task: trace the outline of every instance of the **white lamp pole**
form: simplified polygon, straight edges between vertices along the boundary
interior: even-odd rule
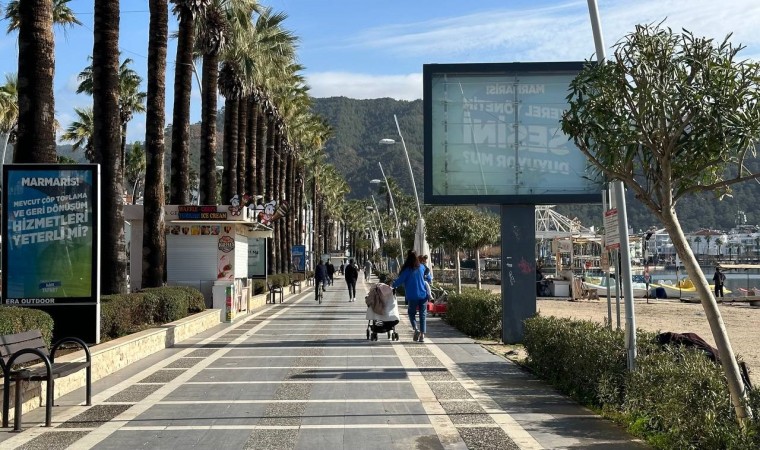
[[[386,186],[391,203],[391,208],[393,209],[396,226],[397,236],[399,240],[400,249],[401,253],[401,259],[405,258],[402,241],[400,233],[400,227],[397,215],[397,211],[395,205],[392,193],[386,176],[383,169],[382,164],[378,162],[381,172],[385,181]]]
[[[404,151],[411,179],[418,213],[418,221],[415,233],[415,239],[414,246],[419,255],[428,254],[429,250],[425,235],[425,229],[424,218],[421,212],[421,207],[413,172],[408,152],[396,115],[394,113],[394,119],[397,129]],[[380,144],[390,145],[396,142],[392,139],[381,139]]]

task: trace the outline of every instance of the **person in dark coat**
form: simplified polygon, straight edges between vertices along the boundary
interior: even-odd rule
[[[318,287],[321,282],[322,285],[322,289],[325,290],[327,282],[328,277],[327,276],[327,271],[324,262],[320,260],[318,264],[315,269],[315,300],[319,299],[318,298]]]
[[[715,272],[713,277],[714,287],[714,294],[716,298],[721,297],[719,298],[724,298],[724,285],[726,277],[721,271],[720,267],[716,267]]]
[[[333,264],[328,260],[326,267],[328,282],[329,285],[333,285],[333,279],[335,271],[335,268]]]
[[[359,267],[355,264],[353,259],[350,259],[348,263],[344,268],[345,278],[348,287],[349,297],[349,302],[355,302],[356,292],[356,285],[358,278]]]

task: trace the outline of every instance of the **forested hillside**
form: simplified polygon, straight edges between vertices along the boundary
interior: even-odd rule
[[[328,159],[345,177],[351,187],[350,198],[368,198],[371,187],[369,180],[382,178],[378,162],[382,163],[386,176],[395,180],[410,196],[412,189],[406,161],[393,117],[397,116],[409,153],[419,193],[423,198],[423,126],[422,101],[400,101],[388,98],[365,100],[351,99],[344,97],[314,98],[314,112],[324,117],[333,128],[333,137],[327,142],[326,149]],[[733,197],[726,197],[721,201],[710,196],[687,198],[679,203],[678,213],[685,231],[692,231],[700,228],[727,229],[733,227],[738,210],[744,211],[749,224],[760,224],[760,209],[755,205],[760,196],[760,184],[753,182],[748,182],[734,188]],[[601,226],[602,209],[600,205],[559,205],[556,210],[567,216],[579,218],[584,226]],[[627,199],[629,224],[637,232],[657,224],[653,217],[636,199],[629,195]],[[197,171],[199,164],[200,124],[193,124],[191,128],[191,170]],[[59,153],[83,162],[83,152],[71,152],[71,146],[58,146]],[[218,127],[218,160],[221,164],[222,123]],[[382,145],[378,142],[384,138],[391,138],[398,142],[394,145]],[[171,134],[167,128],[166,150],[171,149],[170,138]],[[167,154],[165,161],[168,172],[169,159]],[[219,118],[223,118],[223,111],[219,111]]]
[[[406,141],[421,197],[423,186],[422,161],[423,129],[422,101],[411,102],[388,99],[358,100],[339,97],[315,99],[314,111],[327,119],[334,129],[334,137],[328,141],[327,150],[331,161],[345,176],[352,188],[351,197],[366,197],[369,189],[368,179],[380,178],[377,162],[381,161],[388,177],[393,177],[410,194],[411,188],[405,158],[400,143],[394,146],[380,146],[378,140],[388,137],[398,140],[393,114],[397,115]],[[737,211],[744,211],[749,224],[760,224],[760,209],[755,205],[760,196],[760,186],[752,181],[734,188],[733,197],[726,197],[721,201],[709,195],[684,199],[679,204],[678,213],[686,232],[701,228],[728,229],[734,226]],[[602,223],[602,205],[557,205],[558,211],[570,217],[578,217],[584,225],[600,227]],[[629,225],[637,232],[658,224],[652,214],[630,194],[627,198]]]

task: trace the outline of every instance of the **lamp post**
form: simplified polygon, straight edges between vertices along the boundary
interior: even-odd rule
[[[394,113],[394,119],[397,129],[404,151],[411,179],[418,213],[418,221],[415,235],[414,248],[418,255],[429,254],[429,247],[426,240],[425,233],[425,226],[424,219],[421,212],[421,208],[413,172],[408,152],[396,115]],[[380,144],[387,145],[396,144],[394,139],[380,139]]]
[[[397,238],[398,236],[401,255],[401,257],[404,258],[404,254],[403,245],[400,233],[400,227],[397,212],[391,190],[386,176],[383,169],[382,164],[378,162],[381,172],[383,176],[391,203],[391,207],[393,211],[396,224]],[[369,183],[375,184],[381,181],[373,179]]]

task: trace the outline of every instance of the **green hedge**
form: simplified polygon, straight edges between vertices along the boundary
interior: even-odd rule
[[[52,317],[44,311],[32,308],[25,308],[13,306],[3,306],[0,306],[0,335],[14,334],[37,329],[41,331],[43,337],[47,345],[51,345],[52,336],[54,323]]]
[[[721,368],[700,352],[678,347],[660,347],[655,344],[655,334],[641,331],[637,333],[637,353],[636,370],[631,372],[627,370],[623,331],[608,329],[594,322],[548,317],[536,316],[525,321],[525,347],[528,353],[527,365],[538,375],[548,380],[559,389],[587,405],[610,413],[628,425],[630,431],[647,439],[656,449],[760,449],[760,425],[756,416],[760,411],[760,390],[750,390],[750,405],[755,413],[756,419],[750,423],[748,433],[740,431],[731,403],[726,381]]]
[[[502,308],[500,295],[487,291],[471,288],[463,290],[461,294],[449,293],[447,310],[444,320],[464,333],[476,338],[501,339],[501,330]]]
[[[206,309],[204,297],[197,289],[181,286],[167,286],[156,288],[149,288],[136,293],[105,296],[101,297],[101,336],[109,338],[116,338],[151,326],[175,321]]]

